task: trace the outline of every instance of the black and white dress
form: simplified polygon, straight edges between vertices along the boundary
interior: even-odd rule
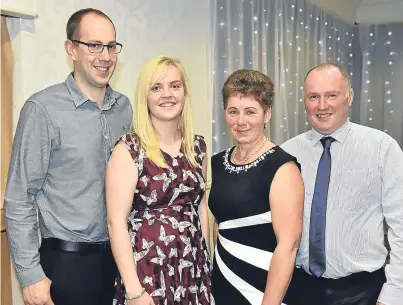
[[[209,200],[209,206],[219,226],[219,231],[215,250],[212,280],[212,291],[216,304],[261,305],[265,289],[270,262],[277,243],[271,220],[271,214],[269,202],[269,194],[272,181],[278,169],[284,164],[291,161],[296,162],[295,158],[284,151],[278,145],[265,152],[255,161],[245,165],[235,165],[230,160],[234,147],[212,157],[212,185]]]

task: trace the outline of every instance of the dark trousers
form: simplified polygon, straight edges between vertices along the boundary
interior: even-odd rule
[[[109,246],[102,250],[98,251],[84,251],[78,252],[66,251],[55,248],[44,240],[40,249],[40,261],[43,269],[47,277],[52,281],[51,288],[51,297],[55,305],[112,305],[114,292],[114,281],[117,274],[117,270],[111,250]]]
[[[285,298],[284,303],[288,305],[376,305],[377,299],[386,280],[383,268],[371,273],[367,272],[356,273],[345,277],[337,279],[317,278],[307,273],[301,269],[296,268],[291,282]]]

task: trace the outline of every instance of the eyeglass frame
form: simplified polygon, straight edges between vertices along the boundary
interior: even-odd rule
[[[121,43],[115,42],[111,44],[105,44],[97,42],[91,43],[85,42],[78,40],[72,39],[69,41],[80,44],[88,46],[87,47],[89,52],[93,54],[99,54],[103,52],[106,46],[109,53],[110,54],[119,54],[121,51],[122,50],[123,46]],[[100,52],[94,52],[90,51],[90,45],[96,45],[101,46],[102,44],[102,48]],[[109,46],[112,46],[110,45],[120,46],[120,48],[119,52],[114,53],[109,50]]]

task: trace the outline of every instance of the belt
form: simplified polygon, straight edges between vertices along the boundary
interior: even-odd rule
[[[48,250],[57,250],[70,252],[83,253],[99,253],[103,252],[110,251],[110,245],[109,241],[101,242],[90,243],[84,242],[76,242],[66,241],[55,238],[46,238],[42,240],[41,249]]]
[[[322,285],[329,288],[341,288],[345,287],[347,288],[358,283],[364,283],[370,281],[374,279],[384,280],[384,278],[386,282],[384,268],[381,268],[372,272],[367,272],[365,271],[351,274],[347,276],[335,279],[331,278],[325,278],[323,277],[317,278],[309,274],[302,269],[296,267],[295,271],[295,275],[300,277],[301,280],[310,278],[314,280],[317,285]]]

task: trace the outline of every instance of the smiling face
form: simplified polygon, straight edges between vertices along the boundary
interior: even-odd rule
[[[166,121],[179,120],[181,114],[183,110],[186,98],[184,85],[183,84],[181,72],[175,67],[173,66],[168,69],[166,74],[158,79],[151,87],[148,93],[148,107],[152,122],[156,120],[160,121]]]
[[[260,140],[264,137],[264,124],[270,120],[271,114],[271,109],[264,111],[264,110],[258,101],[251,97],[245,97],[238,94],[233,96],[229,97],[225,111],[225,117],[228,127],[238,144],[252,144]]]
[[[88,89],[99,88],[105,88],[113,74],[117,61],[117,54],[110,54],[106,47],[104,49],[101,53],[90,53],[87,46],[82,44],[74,43],[70,41],[66,41],[66,49],[74,64],[74,78],[78,85]],[[106,18],[94,13],[88,13],[82,17],[79,27],[79,37],[75,37],[75,39],[88,43],[101,43],[105,45],[116,42],[114,25]]]
[[[305,106],[307,117],[313,128],[323,135],[327,135],[332,133],[341,127],[345,123],[348,118],[349,112],[353,99],[353,89],[349,87],[347,81],[336,67],[330,66],[325,68],[316,69],[309,73],[306,79],[304,87],[305,91]]]

